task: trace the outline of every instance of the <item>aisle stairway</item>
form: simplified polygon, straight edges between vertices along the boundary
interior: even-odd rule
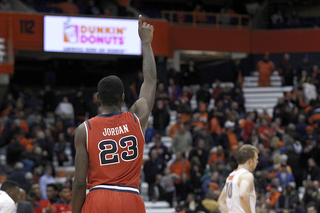
[[[281,78],[276,70],[270,78],[270,87],[258,87],[258,73],[254,72],[252,76],[248,76],[244,77],[243,90],[244,95],[245,99],[245,107],[247,112],[251,111],[256,110],[261,113],[265,107],[271,116],[273,112],[273,108],[276,104],[279,97],[284,97],[284,92],[292,92],[292,86],[288,86],[282,87],[281,84]]]

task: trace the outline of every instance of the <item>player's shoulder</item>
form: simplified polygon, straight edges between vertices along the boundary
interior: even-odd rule
[[[244,172],[243,173],[239,175],[239,179],[242,180],[244,180],[245,179],[249,181],[253,181],[254,177],[252,173],[248,171]]]

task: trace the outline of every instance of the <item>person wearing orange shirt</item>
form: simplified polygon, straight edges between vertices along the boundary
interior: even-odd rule
[[[190,179],[190,173],[191,165],[189,161],[183,157],[182,153],[179,151],[177,151],[176,154],[176,158],[174,162],[170,165],[170,169],[171,173],[175,173],[175,174],[179,175],[179,179],[177,179],[174,181],[175,185],[179,184],[181,181],[181,177],[182,173],[186,173],[187,174],[187,178]]]
[[[261,126],[258,129],[258,133],[263,142],[263,144],[265,147],[269,147],[270,145],[271,133],[271,129],[268,125],[268,119],[266,118],[262,118]]]
[[[272,183],[271,185],[267,187],[267,190],[271,191],[270,192],[269,198],[267,199],[267,203],[273,207],[274,207],[277,201],[281,194],[282,193],[278,191],[278,187],[274,184]]]
[[[265,53],[263,60],[260,60],[257,65],[257,69],[259,73],[259,77],[258,84],[259,87],[266,87],[270,86],[270,77],[273,72],[274,72],[275,68],[274,62],[270,61],[270,57],[269,53]]]

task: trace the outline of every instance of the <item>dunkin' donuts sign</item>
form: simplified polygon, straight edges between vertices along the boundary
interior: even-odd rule
[[[44,16],[44,51],[51,52],[89,53],[100,54],[132,55],[141,55],[141,43],[138,34],[138,20],[118,19],[96,18],[74,17],[52,16]]]

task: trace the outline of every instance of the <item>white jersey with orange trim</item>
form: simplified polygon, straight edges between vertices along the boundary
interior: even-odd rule
[[[240,189],[238,185],[238,179],[240,175],[244,173],[249,171],[244,168],[240,168],[242,169],[237,169],[232,172],[228,177],[226,181],[226,188],[225,186],[226,194],[226,201],[229,213],[245,213],[245,212],[241,204],[240,197]],[[252,191],[250,191],[250,203],[251,213],[255,213],[256,197],[254,186],[253,187]]]

